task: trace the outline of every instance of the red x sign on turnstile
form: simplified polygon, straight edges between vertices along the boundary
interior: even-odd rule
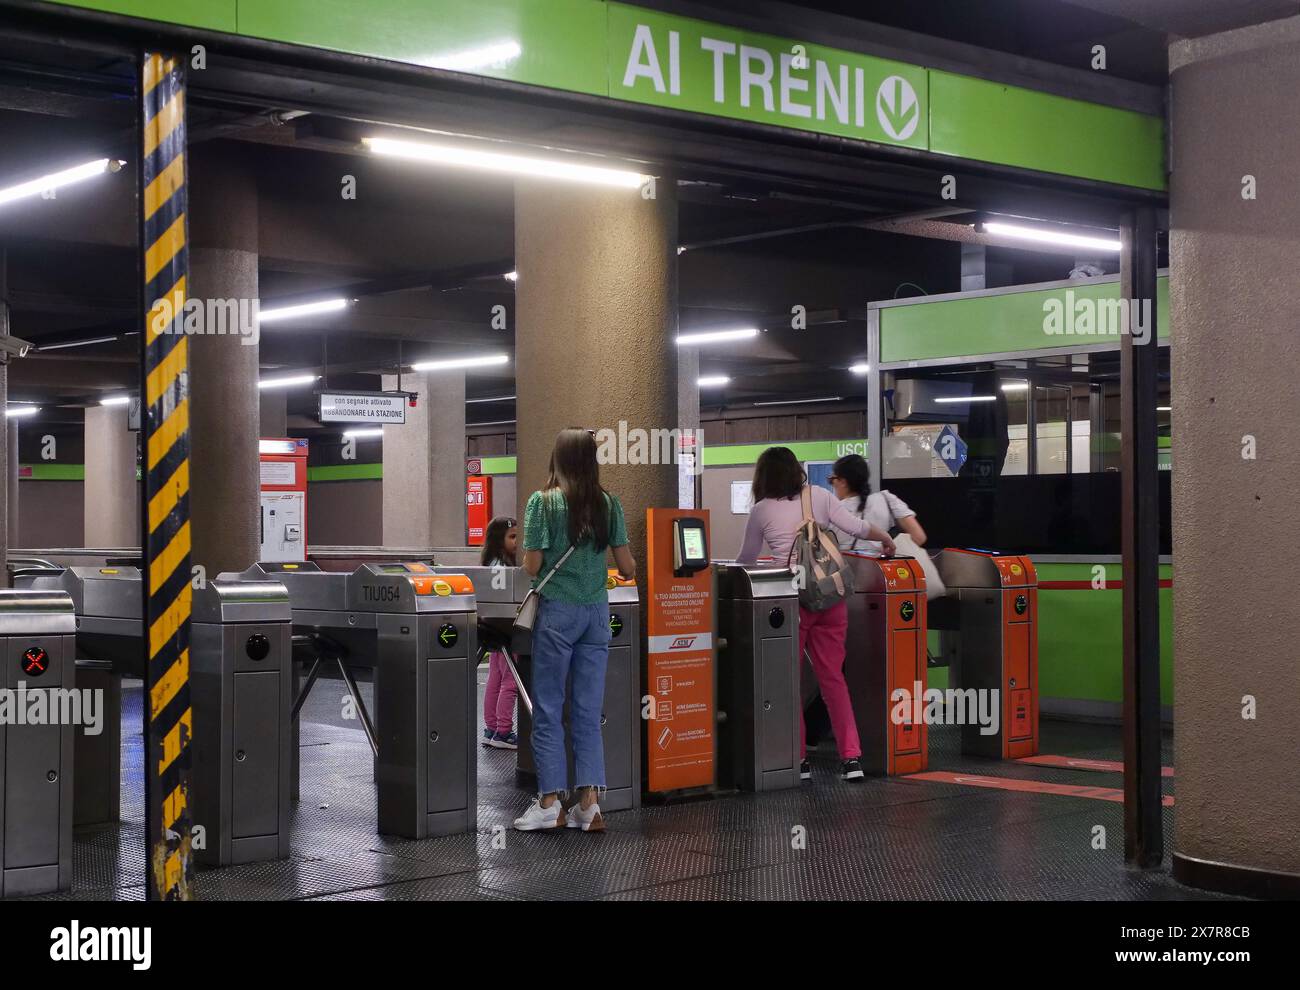
[[[45,672],[48,666],[48,656],[45,650],[39,647],[30,647],[23,653],[22,666],[25,673],[30,676],[40,676]]]

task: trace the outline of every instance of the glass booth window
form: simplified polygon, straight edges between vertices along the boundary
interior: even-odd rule
[[[1037,554],[1119,553],[1120,370],[1118,350],[887,371],[882,374],[882,484],[911,503],[941,545],[988,545]],[[1168,469],[1171,451],[1168,349],[1161,348],[1158,414],[1162,497],[1166,505],[1161,552],[1168,553]]]

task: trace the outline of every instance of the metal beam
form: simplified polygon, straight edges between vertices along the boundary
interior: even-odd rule
[[[1157,385],[1158,355],[1156,318],[1157,232],[1155,210],[1143,207],[1133,210],[1121,230],[1121,298],[1129,301],[1130,330],[1141,315],[1147,335],[1146,343],[1138,343],[1131,332],[1123,335],[1121,354],[1121,470],[1123,609],[1123,717],[1125,837],[1125,861],[1143,868],[1159,867],[1163,858],[1160,701],[1159,554],[1160,514],[1157,445]]]

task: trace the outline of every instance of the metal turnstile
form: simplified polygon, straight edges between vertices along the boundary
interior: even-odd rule
[[[607,790],[601,798],[602,811],[608,812],[638,808],[641,802],[640,705],[641,647],[639,593],[635,582],[623,582],[611,571],[606,578],[611,636],[601,719]],[[520,568],[466,567],[458,571],[470,575],[479,598],[480,617],[508,638],[518,606],[530,587],[532,579]],[[521,786],[535,790],[537,785],[536,765],[531,744],[532,710],[530,693],[532,661],[528,654],[511,657],[520,688],[518,714],[516,780]],[[573,754],[566,732],[569,777],[573,774]]]
[[[29,570],[15,576],[15,587],[60,590],[71,596],[76,618],[76,683],[79,690],[104,690],[104,727],[98,736],[76,735],[77,772],[74,783],[73,814],[76,827],[116,823],[120,820],[121,768],[121,677],[143,678],[142,607],[141,571],[135,566],[72,566],[44,573]]]
[[[925,721],[915,716],[923,708],[927,679],[927,606],[924,573],[915,559],[904,557],[883,558],[846,552],[845,557],[854,575],[854,592],[849,601],[844,672],[862,750],[861,763],[865,772],[880,775],[900,775],[924,771],[928,765],[928,735]]]
[[[935,558],[947,591],[946,597],[931,602],[931,627],[941,630],[941,652],[949,667],[951,684],[964,690],[999,691],[1000,714],[997,733],[983,734],[979,725],[965,724],[962,728],[962,752],[997,759],[1011,759],[1038,754],[1037,585],[1036,570],[1028,557],[977,550],[948,548]]]
[[[191,631],[190,670],[193,717],[193,824],[203,829],[203,844],[194,843],[194,857],[199,866],[219,866],[289,857],[289,773],[291,708],[292,704],[290,607],[287,589],[279,582],[237,580],[224,575],[194,592]]]
[[[787,568],[746,566],[732,563],[716,563],[718,634],[718,786],[761,792],[799,786],[800,752],[799,610],[793,572]]]
[[[315,564],[260,563],[242,576],[281,580],[289,592],[295,641],[303,637],[315,643],[313,666],[294,703],[292,738],[298,740],[297,716],[325,661],[336,661],[351,694],[375,755],[375,774],[378,790],[378,831],[413,839],[475,830],[477,822],[476,747],[476,604],[472,584],[461,572],[440,574],[424,563],[367,563],[350,574],[321,571]],[[374,667],[374,718],[372,724],[349,667]],[[291,770],[296,774],[297,748],[294,744]]]
[[[22,896],[71,889],[72,857],[74,735],[79,727],[73,722],[74,704],[75,615],[71,597],[58,591],[4,590],[0,592],[0,641],[4,664],[0,687],[6,693],[6,717],[0,721],[0,897]],[[33,722],[35,710],[43,702],[45,717]]]

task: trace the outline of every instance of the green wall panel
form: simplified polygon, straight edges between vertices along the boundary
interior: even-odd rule
[[[1113,587],[1105,589],[1056,590],[1039,588],[1039,670],[1040,692],[1043,696],[1119,703],[1122,699],[1122,590]],[[1173,588],[1159,589],[1161,704],[1173,704]],[[1038,581],[1092,581],[1092,564],[1037,564]],[[1121,572],[1119,564],[1105,565],[1108,581],[1119,581]],[[1160,579],[1172,579],[1172,565],[1161,565]]]
[[[49,481],[85,481],[85,468],[83,464],[35,463],[20,465],[20,480]]]
[[[1119,282],[1115,281],[1056,288],[922,301],[909,305],[880,308],[881,361],[887,363],[1120,342],[1120,336],[1079,333],[1047,333],[1044,328],[1046,302],[1057,299],[1063,307],[1119,299]],[[1169,279],[1164,275],[1157,280],[1157,329],[1160,340],[1169,338]]]
[[[930,150],[945,155],[1156,190],[1165,190],[1164,123],[1161,118],[941,71],[930,71],[931,130]]]

